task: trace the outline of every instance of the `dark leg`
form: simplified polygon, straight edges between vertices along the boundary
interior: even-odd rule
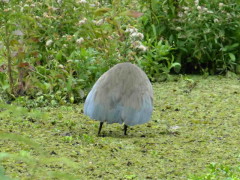
[[[98,134],[99,136],[103,125],[103,122],[100,122],[99,131],[98,129]]]
[[[127,135],[127,130],[128,126],[124,124],[124,135]]]

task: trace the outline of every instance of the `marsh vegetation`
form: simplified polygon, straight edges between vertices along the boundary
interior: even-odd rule
[[[60,179],[113,179],[209,179],[224,179],[228,178],[239,179],[240,175],[239,166],[239,144],[240,140],[239,107],[240,91],[239,78],[228,78],[219,76],[204,78],[197,76],[180,78],[167,82],[154,84],[154,112],[151,121],[147,124],[131,127],[127,136],[123,135],[122,125],[116,124],[104,126],[102,138],[97,136],[99,122],[90,119],[83,115],[83,104],[55,108],[45,107],[47,108],[28,109],[11,106],[1,106],[1,115],[0,125],[2,130],[0,144],[1,150],[0,157],[1,163],[7,177],[25,179],[51,179],[55,178]]]
[[[179,1],[167,0],[132,0],[77,0],[38,1],[34,0],[0,0],[0,179],[167,179],[187,179],[196,180],[227,179],[236,180],[240,179],[240,135],[239,130],[240,108],[240,33],[240,3],[234,0],[183,0]],[[151,121],[146,124],[129,128],[127,137],[123,135],[122,126],[118,124],[104,125],[101,137],[97,136],[98,122],[90,119],[83,115],[83,103],[92,86],[101,75],[114,65],[123,62],[131,62],[144,70],[154,87],[154,109]]]

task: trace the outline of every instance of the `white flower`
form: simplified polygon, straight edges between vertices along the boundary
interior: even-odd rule
[[[143,46],[145,45],[141,45],[136,48],[144,52],[147,50],[147,47]]]
[[[60,4],[62,3],[62,0],[57,0],[57,3]]]
[[[209,10],[205,7],[204,6],[203,11],[207,11]]]
[[[137,30],[134,26],[133,28],[128,28],[124,31],[127,33],[131,33],[131,34],[135,32],[138,32],[138,28]]]
[[[105,22],[103,21],[105,20],[101,19],[97,21],[95,20],[91,21],[97,26],[99,26],[103,24]]]
[[[147,50],[147,47],[143,45],[140,41],[136,41],[132,43],[132,47],[136,49],[138,49],[144,52]]]
[[[85,18],[84,18],[78,22],[78,26],[79,24],[80,26],[86,23],[87,19]]]
[[[204,33],[210,33],[211,31],[209,28],[205,30]]]
[[[53,42],[53,40],[49,40],[46,42],[46,46],[50,46]]]
[[[140,38],[142,40],[144,37],[145,36],[141,33],[138,33],[139,40]]]
[[[183,29],[180,27],[176,27],[177,32],[178,31],[181,31]]]
[[[88,2],[85,0],[79,0],[78,3],[81,4],[86,4]]]
[[[138,35],[138,33],[136,32],[133,33],[129,36],[133,37],[137,37]]]
[[[132,43],[133,48],[137,48],[139,46],[143,44],[139,41],[136,41]]]
[[[62,69],[65,67],[61,64],[59,64],[58,67]]]
[[[77,39],[76,42],[76,43],[80,45],[81,44],[84,42],[84,38],[80,37],[82,38]]]
[[[101,5],[100,2],[94,2],[94,4],[90,4],[91,7],[99,7]]]
[[[183,17],[183,13],[181,12],[179,12],[178,15],[178,17]]]
[[[95,2],[96,7],[97,6],[100,6],[101,5],[100,2]]]
[[[189,7],[187,7],[183,6],[183,8],[182,6],[183,10],[188,11],[189,9]]]
[[[45,11],[43,14],[44,17],[49,18],[49,16]]]
[[[195,1],[195,6],[198,6],[199,4],[199,0],[195,0],[194,3]]]
[[[136,38],[141,40],[145,37],[144,36],[142,33],[136,32],[134,32],[130,34],[131,39],[132,38]]]
[[[213,11],[209,10],[208,9],[207,13],[212,14],[213,14]]]
[[[219,8],[221,8],[225,5],[223,3],[219,3]]]
[[[200,10],[203,8],[201,6],[197,6],[197,9]]]
[[[214,20],[214,23],[218,23],[219,21],[216,17]]]

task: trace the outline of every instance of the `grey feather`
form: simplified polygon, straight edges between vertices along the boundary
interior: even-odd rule
[[[147,76],[140,68],[133,64],[129,63],[121,63],[116,65],[102,75],[97,81],[88,95],[84,107],[84,113],[93,119],[98,120],[102,122],[113,123],[123,123],[127,125],[132,125],[141,124],[149,121],[152,113],[153,107],[153,91],[152,86]]]

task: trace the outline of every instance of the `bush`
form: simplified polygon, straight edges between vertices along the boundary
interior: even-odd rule
[[[208,71],[212,74],[219,73],[224,73],[229,70],[234,72],[240,63],[240,57],[239,53],[240,49],[240,34],[239,30],[240,26],[239,17],[240,19],[240,4],[237,2],[232,0],[214,1],[186,1],[188,0],[178,1],[167,0],[163,2],[155,0],[151,0],[147,2],[142,2],[142,8],[146,10],[145,15],[142,19],[145,34],[151,37],[156,37],[156,40],[163,39],[167,40],[173,47],[175,49],[173,53],[175,58],[182,66],[181,72],[186,73],[204,72]],[[150,13],[146,8],[147,6],[150,10]]]
[[[133,49],[126,51],[130,45],[124,41],[130,38],[124,30],[131,26],[131,24],[136,24],[137,20],[141,13],[129,10],[128,2],[115,2],[115,3],[104,1],[99,2],[82,0],[78,1],[72,0],[47,2],[49,1],[40,2],[31,0],[27,1],[14,1],[1,1],[0,13],[4,15],[0,17],[0,51],[2,55],[0,58],[0,88],[1,94],[6,94],[4,99],[18,99],[18,102],[34,99],[38,103],[32,103],[32,105],[42,106],[50,104],[55,105],[69,102],[74,103],[81,101],[85,96],[88,90],[100,75],[116,63],[128,61],[129,54],[132,54]],[[26,96],[26,98],[19,97],[17,96]],[[130,61],[134,62],[134,58]]]
[[[173,49],[166,40],[165,43],[161,40],[157,42],[157,41],[149,39],[149,40],[145,42],[147,44],[148,50],[143,56],[138,57],[139,63],[139,64],[142,68],[147,74],[151,81],[163,81],[167,79],[168,79],[170,72],[173,68],[175,72],[179,72],[181,65],[180,63],[176,62],[172,54],[171,54]]]

